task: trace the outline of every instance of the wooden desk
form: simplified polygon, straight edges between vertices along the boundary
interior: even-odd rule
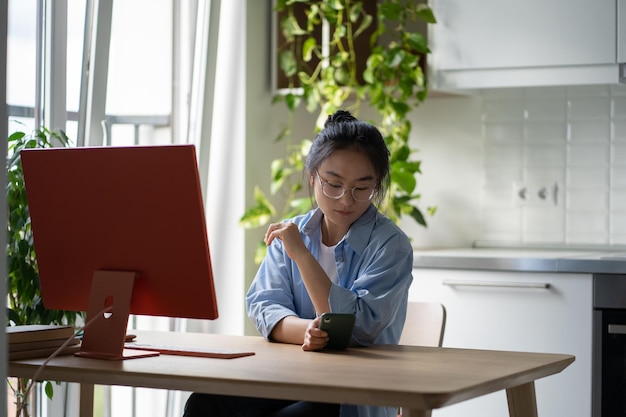
[[[260,397],[385,406],[403,406],[404,416],[430,416],[432,410],[500,390],[506,390],[510,417],[537,417],[534,380],[563,371],[575,358],[569,355],[381,345],[364,348],[353,348],[339,352],[305,352],[297,345],[270,343],[259,337],[180,333],[138,332],[138,342],[151,343],[210,346],[223,349],[255,350],[256,355],[234,359],[211,359],[163,355],[156,357],[113,362],[68,356],[59,357],[50,362],[41,376],[45,380],[78,382],[88,389],[82,399],[87,400],[81,407],[81,413],[93,406],[93,384],[116,385]],[[9,376],[32,377],[42,359],[9,362]]]

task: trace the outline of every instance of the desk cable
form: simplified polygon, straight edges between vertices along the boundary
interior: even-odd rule
[[[104,314],[111,311],[111,306],[108,306],[103,309],[83,326],[75,330],[73,334],[59,347],[51,354],[46,359],[38,368],[36,372],[33,375],[23,394],[23,398],[27,398],[34,384],[37,380],[39,376],[43,371],[46,365],[66,348],[69,344],[73,342],[76,336],[87,328]],[[23,409],[26,405],[26,401],[21,404],[16,411],[16,416],[20,416]]]

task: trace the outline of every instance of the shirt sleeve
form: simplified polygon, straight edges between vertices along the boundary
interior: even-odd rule
[[[283,250],[282,243],[277,238],[268,248],[267,254],[259,268],[246,296],[246,300],[248,315],[255,325],[262,336],[269,340],[271,332],[276,324],[285,317],[291,315],[297,316],[293,295],[291,280],[291,263]]]
[[[353,342],[358,345],[385,344],[394,344],[398,343],[404,324],[408,297],[408,291],[412,281],[412,274],[413,252],[410,243],[404,234],[398,233],[380,244],[370,244],[365,251],[355,267],[347,271],[355,277],[348,288],[336,285],[332,285],[329,299],[331,310],[338,312],[352,312],[357,316],[353,333]]]

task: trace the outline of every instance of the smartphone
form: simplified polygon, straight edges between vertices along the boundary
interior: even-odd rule
[[[346,313],[323,313],[320,319],[320,323],[319,328],[327,332],[329,336],[329,340],[325,348],[326,349],[342,350],[347,348],[350,342],[355,321],[355,315]]]

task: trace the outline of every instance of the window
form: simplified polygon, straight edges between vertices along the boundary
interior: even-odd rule
[[[37,6],[36,1],[10,0],[8,6],[7,66],[7,102],[9,106],[9,133],[18,130],[34,128],[34,114],[36,82],[36,30]],[[25,123],[24,127],[18,123]]]
[[[9,134],[16,131],[30,132],[40,126],[63,129],[75,145],[79,145],[81,112],[86,113],[85,103],[91,99],[96,103],[90,106],[104,145],[160,144],[172,142],[171,115],[174,107],[185,109],[185,100],[174,98],[179,90],[182,97],[188,96],[191,68],[192,58],[196,16],[192,1],[178,6],[173,0],[130,0],[110,2],[35,0],[8,0],[7,66],[7,97]],[[115,393],[108,387],[96,387],[96,401],[100,413],[108,409],[106,416],[129,412],[129,399],[133,402],[147,399],[130,411],[133,416],[157,415],[162,411],[169,396],[159,390],[138,390],[118,388]],[[64,414],[65,387],[56,387],[53,402],[37,401],[33,414],[42,417]],[[94,54],[98,54],[99,68],[90,68],[92,79],[88,81],[84,53],[93,62]],[[187,46],[174,57],[174,43]],[[186,28],[186,34],[174,36],[174,28]],[[175,76],[189,81],[188,85],[173,81]],[[105,3],[112,6],[109,13],[101,9]],[[189,22],[175,21],[174,15]],[[101,115],[97,115],[99,105],[103,106]],[[38,398],[46,399],[41,391]],[[104,95],[92,92],[105,91]],[[91,21],[99,23],[92,26]]]
[[[239,213],[231,208],[240,206],[244,180],[240,167],[243,163],[243,129],[238,122],[233,128],[225,114],[230,115],[244,107],[243,89],[227,87],[243,85],[244,73],[243,48],[240,24],[246,2],[215,2],[200,0],[130,0],[107,2],[84,0],[59,1],[51,0],[8,0],[8,38],[7,103],[9,107],[9,132],[20,130],[28,132],[38,126],[55,127],[52,120],[62,120],[58,125],[79,147],[87,143],[78,141],[89,120],[102,144],[123,145],[133,144],[194,143],[199,148],[199,175],[209,183],[209,156],[215,161],[230,161],[225,164],[212,164],[213,185],[222,183],[224,177],[232,178],[228,192],[219,198],[229,210],[213,210],[207,220],[216,224],[236,224]],[[183,393],[118,387],[114,393],[110,388],[96,387],[96,417],[114,415],[138,417],[160,415],[180,415],[184,402]],[[240,305],[243,280],[232,280],[233,273],[243,277],[239,249],[243,241],[228,239],[230,245],[218,245],[215,266],[216,270],[228,268],[228,278],[220,292],[229,320],[216,324],[229,331],[243,325],[243,316]],[[221,62],[224,66],[219,117],[213,118],[213,99],[218,33],[221,29],[228,32]],[[38,417],[65,415],[63,389],[55,387],[54,402],[43,401]],[[211,150],[209,146],[213,128],[225,133],[221,145]],[[152,318],[134,317],[136,328],[155,329]],[[187,323],[159,323],[157,330],[183,330]],[[213,226],[216,241],[222,240],[220,233],[234,234]],[[230,17],[229,24],[217,25],[222,15]],[[60,29],[53,34],[43,24]],[[222,188],[214,186],[211,191],[217,196]],[[72,392],[68,408],[74,408]],[[92,64],[87,73],[87,58]],[[53,116],[45,109],[58,111]]]
[[[78,141],[81,97],[90,95],[86,88],[106,91],[104,96],[100,94],[93,98],[104,105],[105,114],[98,115],[96,131],[104,137],[102,144],[123,145],[145,143],[165,143],[173,141],[170,126],[173,98],[173,51],[174,5],[172,0],[134,0],[114,3],[109,17],[96,7],[90,14],[92,2],[85,0],[58,2],[42,0],[9,0],[7,52],[7,103],[9,107],[9,133],[19,130],[30,131],[39,126],[63,129],[74,143]],[[92,71],[104,75],[89,82],[83,52],[90,54],[98,53],[98,64],[106,67],[106,71]],[[67,110],[55,118],[48,110],[57,110],[61,106]],[[98,32],[90,33],[91,21],[98,22]],[[93,38],[85,47],[85,34]]]
[[[170,115],[172,110],[173,36],[173,5],[171,0],[134,0],[113,2],[106,102],[107,124],[110,128],[110,145],[150,144],[171,142]]]

